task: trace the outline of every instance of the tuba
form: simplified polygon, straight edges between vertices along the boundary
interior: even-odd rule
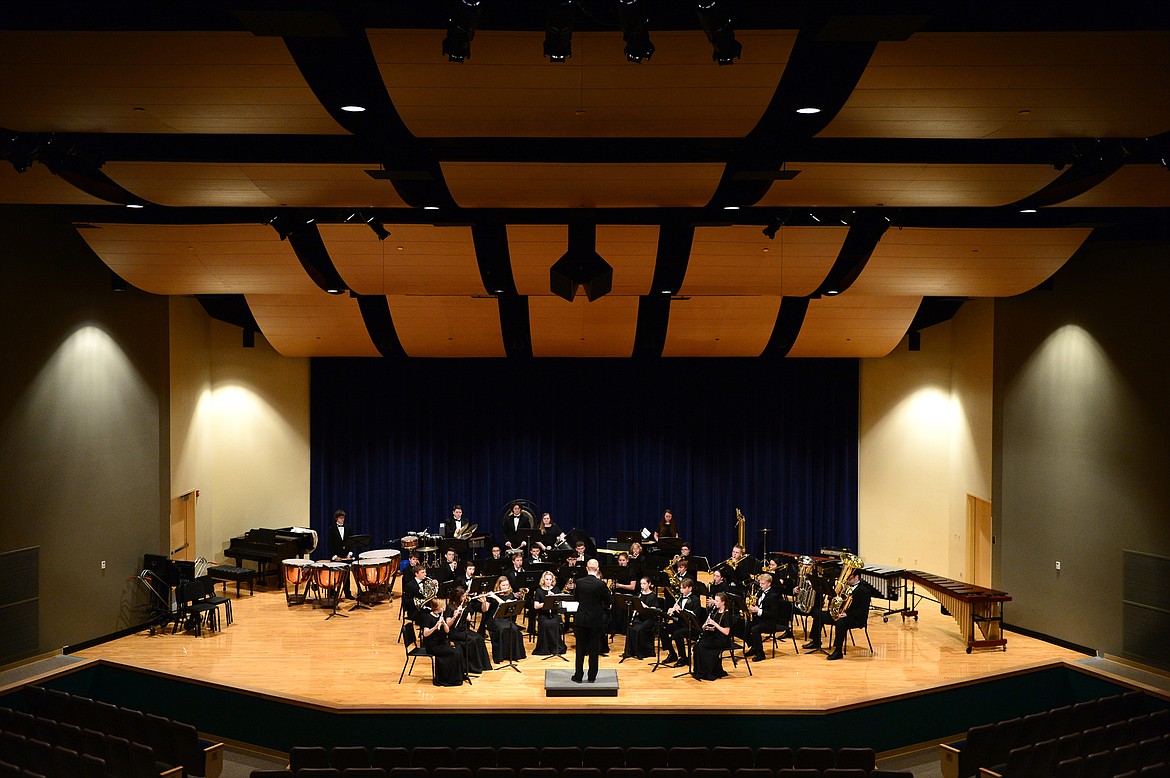
[[[800,612],[807,614],[812,612],[816,604],[817,594],[811,578],[814,567],[814,560],[809,556],[805,555],[798,558],[799,574],[797,589],[795,597],[796,606]]]
[[[850,604],[854,587],[848,584],[848,580],[856,571],[864,566],[864,562],[859,556],[849,553],[843,553],[841,556],[842,570],[834,586],[834,595],[829,604],[828,611],[835,620],[844,611],[848,609]]]
[[[420,591],[420,596],[414,597],[413,601],[416,609],[421,609],[437,595],[439,587],[438,581],[431,578],[424,578],[420,583],[419,587]]]

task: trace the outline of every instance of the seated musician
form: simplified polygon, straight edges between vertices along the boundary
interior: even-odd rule
[[[855,571],[846,584],[853,589],[848,606],[840,612],[835,620],[827,609],[816,611],[813,615],[813,623],[811,629],[811,640],[801,648],[812,650],[821,649],[822,631],[825,624],[834,624],[833,650],[826,659],[833,660],[841,659],[843,655],[842,651],[849,629],[866,627],[871,599],[875,591],[870,585],[861,580],[859,573]]]
[[[736,582],[725,577],[724,571],[718,568],[712,571],[712,582],[709,589],[709,596],[724,592],[737,595],[740,594],[740,588]]]
[[[490,558],[494,560],[500,560],[503,558],[503,554],[501,546],[495,543],[490,550]]]
[[[783,630],[785,634],[776,636],[780,639],[787,639],[791,636],[789,622],[791,615],[791,606],[779,589],[773,589],[773,575],[764,572],[757,578],[759,589],[755,605],[751,609],[751,622],[746,631],[748,657],[753,661],[763,661],[766,657],[763,650],[762,641],[762,634],[773,634]]]
[[[537,615],[537,639],[533,655],[566,654],[567,650],[562,631],[563,621],[562,615],[559,611],[553,611],[551,602],[546,608],[545,598],[558,593],[555,574],[547,569],[542,575],[538,586],[533,595],[533,607]]]
[[[626,634],[626,646],[622,656],[643,659],[654,655],[654,632],[659,620],[655,616],[638,611],[634,613],[630,619]],[[661,610],[662,604],[655,591],[651,578],[643,576],[640,580],[640,589],[638,598],[644,606]]]
[[[541,536],[537,543],[542,551],[548,551],[560,547],[567,547],[566,542],[565,534],[557,524],[553,522],[550,513],[546,512],[542,514],[540,524],[538,528],[541,532]]]
[[[462,571],[456,579],[459,585],[463,586],[467,592],[471,592],[474,587],[474,580],[476,576],[477,566],[475,560],[468,560],[463,563],[463,567]]]
[[[539,544],[534,544],[530,549],[525,564],[527,566],[544,564],[547,561]]]
[[[434,657],[434,671],[433,686],[461,686],[464,678],[464,661],[462,653],[452,646],[449,636],[450,626],[456,616],[445,617],[446,601],[441,598],[436,597],[421,611],[419,624],[422,632],[422,642],[428,653]],[[458,617],[462,617],[462,605],[456,609]]]
[[[421,581],[427,577],[427,570],[423,565],[417,564],[411,568],[411,574],[403,577],[403,595],[402,606],[405,610],[406,617],[412,621],[419,622],[421,614],[414,600],[422,598],[421,589]]]
[[[469,622],[474,613],[487,610],[486,598],[470,599],[467,594],[468,590],[461,585],[457,585],[453,591],[453,595],[445,613],[445,617],[452,620],[449,635],[454,646],[462,653],[469,674],[479,674],[493,669],[482,634],[470,627]]]
[[[690,560],[680,556],[675,559],[673,566],[675,577],[680,581],[685,578],[693,578],[694,575],[690,569]],[[670,604],[673,605],[673,598],[671,598]]]
[[[500,606],[507,602],[515,602],[517,598],[506,576],[501,575],[497,580],[495,587],[487,596],[488,607],[484,619],[485,627],[492,639],[492,658],[497,663],[526,658],[522,632],[515,622],[514,618],[498,617]]]
[[[435,573],[435,579],[441,583],[454,580],[459,577],[462,567],[458,556],[456,552],[453,548],[448,548],[444,554],[444,560],[440,564]]]
[[[573,578],[579,577],[585,574],[588,553],[586,543],[582,540],[578,540],[575,544],[574,553],[567,559],[567,563],[571,569],[570,573]]]
[[[520,576],[524,571],[524,564],[525,560],[523,554],[514,554],[511,559],[511,564],[504,570],[502,574],[507,577],[510,585],[513,590],[518,590],[521,586]]]
[[[680,547],[680,557],[690,559],[693,555],[693,545],[688,541],[684,541]]]
[[[712,681],[727,675],[722,666],[721,653],[733,644],[731,634],[735,619],[727,604],[727,594],[720,592],[714,596],[711,611],[701,626],[701,636],[695,646],[694,664],[692,670],[692,676],[698,680]]]
[[[418,552],[412,549],[404,558],[401,564],[400,572],[405,576],[407,575],[412,568],[421,564],[421,558]]]
[[[699,596],[693,593],[693,579],[684,576],[679,583],[680,594],[677,600],[667,611],[667,615],[675,618],[664,626],[662,640],[669,653],[663,662],[678,667],[687,666],[689,662],[687,651],[688,642],[699,638],[699,630],[692,630],[686,621],[677,615],[683,610],[692,614],[697,622],[702,622],[702,610]]]
[[[657,529],[653,534],[653,538],[656,543],[662,538],[675,538],[679,537],[677,525],[674,521],[673,513],[670,509],[666,509],[661,520],[659,521]]]
[[[629,555],[629,566],[638,578],[648,571],[643,569],[646,560],[642,552],[642,544],[635,542],[630,544]]]

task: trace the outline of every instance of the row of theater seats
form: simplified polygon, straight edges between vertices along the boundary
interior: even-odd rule
[[[1139,692],[1128,692],[1055,708],[1026,716],[973,727],[967,731],[965,740],[956,743],[940,745],[941,755],[941,768],[944,778],[973,778],[981,769],[1005,764],[1012,749],[1035,745],[1045,740],[1056,740],[1065,735],[1084,732],[1099,727],[1104,728],[1146,713],[1147,697]],[[1163,709],[1154,715],[1167,715]]]
[[[219,778],[223,763],[223,744],[201,739],[195,727],[189,724],[73,694],[36,686],[27,686],[24,690],[26,706],[32,712],[12,711],[0,712],[4,719],[6,729],[32,739],[110,761],[101,751],[99,735],[107,738],[119,738],[148,748],[158,765],[180,767],[185,775],[200,778]]]
[[[1005,778],[1114,778],[1125,773],[1149,768],[1156,773],[1170,761],[1170,733],[1147,738],[1137,742],[1127,742],[1111,748],[1101,747],[1099,739],[1087,733],[1065,735],[1057,741],[1049,740],[1012,750],[1004,764],[981,770],[981,775]]]
[[[468,768],[435,768],[440,771],[450,771],[452,778],[457,774],[466,778],[503,778],[504,774],[525,778],[717,778],[824,778],[913,778],[913,772],[876,769],[869,771],[858,768],[785,768],[775,771],[765,768],[741,768],[733,772],[724,768],[697,768],[689,773],[685,768],[653,768],[649,771],[639,768],[617,768],[571,767],[560,770],[549,767],[522,768],[518,773],[511,768],[479,768],[473,772]],[[254,770],[250,778],[434,778],[434,771],[428,774],[427,768],[398,767],[389,769],[371,766],[340,769],[335,767],[305,767],[298,770]]]
[[[338,746],[331,749],[320,747],[296,747],[291,750],[289,770],[298,776],[305,769],[332,769],[377,768],[401,778],[771,778],[793,769],[814,770],[818,775],[829,770],[856,771],[848,774],[881,775],[875,768],[875,752],[869,748],[844,748],[732,747],[656,747],[652,746],[604,747],[549,746],[543,747],[445,747],[441,746],[389,747]]]
[[[85,730],[94,737],[86,737],[86,752],[7,731],[0,732],[0,776],[6,778],[10,776],[39,776],[43,778],[160,778],[180,778],[183,768],[158,762],[152,748],[114,736],[107,736],[92,730]]]

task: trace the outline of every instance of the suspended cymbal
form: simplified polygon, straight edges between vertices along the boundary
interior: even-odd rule
[[[430,552],[434,552],[438,550],[438,548],[434,546],[429,546],[425,547],[419,547],[414,550],[417,552],[425,553]]]

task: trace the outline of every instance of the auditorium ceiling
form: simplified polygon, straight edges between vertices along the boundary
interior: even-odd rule
[[[45,210],[67,221],[117,280],[152,294],[196,297],[212,315],[260,335],[286,356],[455,357],[876,357],[955,313],[966,299],[1015,296],[1043,284],[1086,244],[1166,238],[1170,190],[1170,10],[1147,2],[1086,6],[872,2],[728,2],[724,0],[401,0],[316,3],[37,3],[6,10],[0,43],[0,207]]]

